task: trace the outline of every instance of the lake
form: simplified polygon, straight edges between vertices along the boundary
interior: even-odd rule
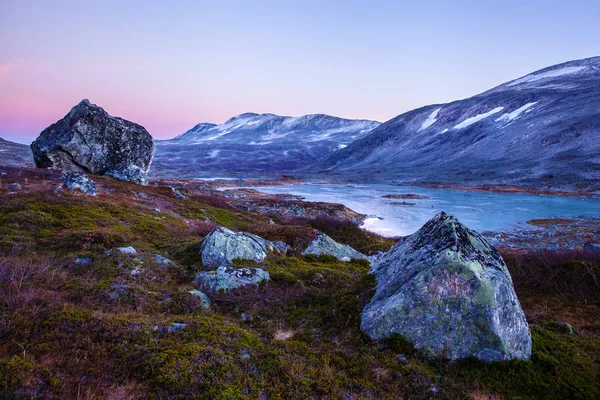
[[[572,197],[505,193],[477,192],[460,190],[395,186],[378,184],[355,185],[317,184],[295,184],[282,186],[258,187],[254,189],[267,193],[290,194],[303,196],[308,201],[318,201],[343,204],[353,210],[370,216],[364,222],[363,228],[387,236],[402,236],[413,233],[438,212],[442,211],[455,216],[469,227],[478,231],[499,231],[526,226],[525,222],[532,219],[564,217],[600,217],[600,198]],[[415,194],[430,197],[422,200],[382,198],[389,194]],[[408,202],[416,205],[395,205],[391,202]]]

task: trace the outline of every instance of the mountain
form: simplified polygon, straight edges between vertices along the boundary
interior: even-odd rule
[[[34,167],[32,151],[29,146],[5,140],[0,137],[0,166],[25,167]]]
[[[600,182],[600,56],[566,63],[543,69],[470,98],[445,104],[428,106],[402,114],[381,125],[365,137],[334,153],[311,168],[313,172],[360,181],[409,183],[480,184],[486,183],[549,186],[573,185],[594,186]]]
[[[156,151],[150,175],[159,176],[199,177],[217,173],[230,175],[259,174],[269,175],[290,172],[322,160],[335,151],[365,136],[381,123],[367,120],[351,120],[320,114],[291,117],[268,114],[245,113],[232,118],[220,125],[201,123],[184,133],[170,140],[156,141]]]

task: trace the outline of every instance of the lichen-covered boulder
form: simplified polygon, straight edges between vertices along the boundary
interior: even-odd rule
[[[272,242],[264,239],[256,235],[244,232],[235,232],[223,227],[216,227],[204,240],[201,246],[201,250],[202,263],[205,268],[209,268],[215,266],[231,266],[234,259],[238,258],[258,262],[262,262],[270,251],[276,251],[286,252],[287,246],[280,242]]]
[[[151,135],[140,125],[110,115],[100,107],[84,100],[77,105],[62,119],[45,129],[31,145],[36,167],[60,169],[66,171],[110,176],[116,179],[144,184],[154,153],[154,143]]]
[[[302,253],[303,255],[312,254],[316,255],[325,254],[334,256],[340,260],[345,261],[349,261],[352,259],[368,258],[366,256],[347,245],[338,243],[323,232],[317,231],[315,237],[308,246]]]
[[[427,354],[452,359],[457,359],[474,356],[487,362],[514,359],[528,359],[531,354],[531,339],[529,328],[517,297],[507,268],[499,253],[476,232],[469,229],[455,218],[442,212],[429,221],[416,233],[402,239],[370,269],[377,279],[376,293],[361,313],[361,330],[374,339],[383,339],[397,332]]]
[[[188,292],[188,293],[198,298],[203,309],[207,310],[209,309],[211,305],[211,301],[209,297],[204,293],[196,289],[194,289]]]
[[[196,275],[195,282],[199,287],[210,293],[220,292],[221,291],[226,292],[233,289],[249,285],[255,285],[263,281],[270,279],[269,273],[263,269],[257,268],[241,268],[237,269],[223,266],[214,271],[201,272]]]
[[[72,190],[79,190],[86,194],[94,196],[98,195],[98,189],[96,183],[92,180],[86,175],[81,173],[64,173],[62,177],[65,187]]]

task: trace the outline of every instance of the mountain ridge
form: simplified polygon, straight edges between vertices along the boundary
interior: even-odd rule
[[[401,114],[377,127],[367,136],[332,154],[326,159],[305,170],[307,172],[360,181],[407,183],[482,184],[486,183],[535,185],[596,184],[600,181],[600,144],[600,107],[594,106],[600,104],[600,56],[586,59],[572,61],[545,68],[497,86],[478,95],[444,104],[429,105]]]

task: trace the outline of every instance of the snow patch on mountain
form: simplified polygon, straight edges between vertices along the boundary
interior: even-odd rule
[[[519,117],[520,114],[529,110],[533,105],[537,104],[537,102],[530,102],[519,108],[509,113],[506,113],[501,116],[494,121],[499,122],[509,122],[514,120]]]
[[[472,125],[482,120],[503,110],[505,108],[502,106],[493,109],[486,113],[480,114],[473,117],[468,118],[462,122],[456,125],[453,129],[462,129]]]
[[[565,75],[568,75],[576,73],[586,68],[587,67],[581,66],[569,66],[540,73],[536,74],[531,74],[516,80],[508,84],[508,86],[513,86],[518,85],[524,83],[533,82],[544,79],[558,77]]]
[[[442,109],[435,109],[422,124],[420,129],[416,132],[419,132],[425,129],[426,129],[432,125],[437,121],[437,116],[439,112]]]

